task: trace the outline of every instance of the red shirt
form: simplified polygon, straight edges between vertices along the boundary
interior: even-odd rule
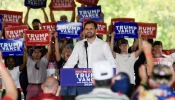
[[[1,99],[4,100],[14,100],[12,98],[8,96],[5,96]]]
[[[62,99],[55,96],[54,94],[50,93],[39,93],[41,94],[35,97],[33,97],[27,100],[40,100],[47,99],[58,100],[62,100]]]

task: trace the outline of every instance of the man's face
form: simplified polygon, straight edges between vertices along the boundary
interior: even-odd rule
[[[162,46],[160,45],[155,45],[153,48],[153,53],[162,53]]]
[[[10,57],[9,59],[8,57],[7,64],[10,69],[11,68],[15,67],[15,60],[14,59]]]
[[[121,44],[119,47],[122,53],[123,52],[128,52],[128,44]]]
[[[34,30],[39,30],[40,28],[40,23],[36,22],[34,22],[33,21],[32,26]]]
[[[67,21],[67,16],[64,15],[60,17],[60,21],[68,22]]]
[[[32,55],[32,56],[35,60],[39,60],[41,57],[41,51],[39,49],[35,49]]]
[[[90,38],[92,38],[97,35],[96,34],[97,29],[96,31],[94,24],[87,24],[85,27],[84,31],[85,33],[85,37]]]

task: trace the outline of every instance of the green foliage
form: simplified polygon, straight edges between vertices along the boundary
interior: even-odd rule
[[[135,18],[135,21],[138,22],[150,22],[157,23],[158,25],[157,37],[156,40],[159,40],[163,42],[164,49],[168,49],[175,48],[175,35],[174,31],[175,19],[175,1],[173,0],[99,0],[99,5],[102,5],[102,10],[105,15],[105,21],[109,26],[111,19],[111,18],[122,17],[131,18]],[[23,12],[23,16],[24,18],[27,9],[26,8],[24,5],[24,0],[0,0],[0,9],[6,10],[21,11]],[[42,22],[44,22],[44,18],[41,9],[35,9],[37,10],[32,9],[29,14],[29,21],[27,22],[31,23],[34,18],[38,18],[41,19]],[[54,12],[55,16],[55,19],[59,20],[59,16],[65,14],[63,15],[67,15],[70,21],[71,16],[71,12],[69,11],[65,11],[67,12],[60,11],[62,12]],[[47,14],[49,18],[49,9],[47,6],[46,11]],[[50,1],[51,0],[47,0],[47,5],[49,5]],[[81,5],[77,3],[77,7]]]

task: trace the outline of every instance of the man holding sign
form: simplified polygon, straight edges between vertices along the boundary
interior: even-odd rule
[[[75,46],[73,51],[71,55],[63,68],[73,68],[78,62],[78,68],[92,68],[92,64],[100,60],[104,60],[109,61],[113,68],[116,68],[116,64],[109,47],[108,43],[107,43],[100,39],[96,36],[97,28],[97,24],[93,21],[87,21],[84,25],[84,31],[87,38],[81,41],[77,42],[76,46]],[[92,89],[92,87],[78,87],[77,90],[78,90],[78,94],[83,94],[91,91]]]

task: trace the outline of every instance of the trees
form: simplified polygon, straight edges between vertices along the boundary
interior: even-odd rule
[[[157,40],[159,40],[163,42],[164,49],[168,49],[175,48],[175,39],[174,41],[175,35],[175,27],[174,29],[175,21],[175,1],[173,0],[99,0],[99,5],[102,5],[102,11],[104,12],[105,16],[105,21],[109,26],[111,18],[118,17],[128,17],[135,18],[135,21],[140,22],[153,22],[158,24],[158,28],[156,41]],[[24,4],[24,0],[1,0],[2,4],[1,2],[0,9],[10,10],[21,11],[23,12],[23,17],[25,14],[27,9],[23,6]],[[34,18],[40,18],[42,23],[44,20],[44,18],[40,9],[36,10],[31,10],[30,13],[29,19],[29,23],[31,23]],[[70,18],[71,12],[67,11],[66,13],[64,12],[58,12],[60,13],[55,12],[55,19],[59,20],[59,16],[65,14],[67,15],[70,20]],[[49,9],[47,6],[46,11],[46,12],[49,16]],[[49,5],[50,1],[51,0],[47,0],[47,5]],[[77,7],[81,5],[77,3]]]

